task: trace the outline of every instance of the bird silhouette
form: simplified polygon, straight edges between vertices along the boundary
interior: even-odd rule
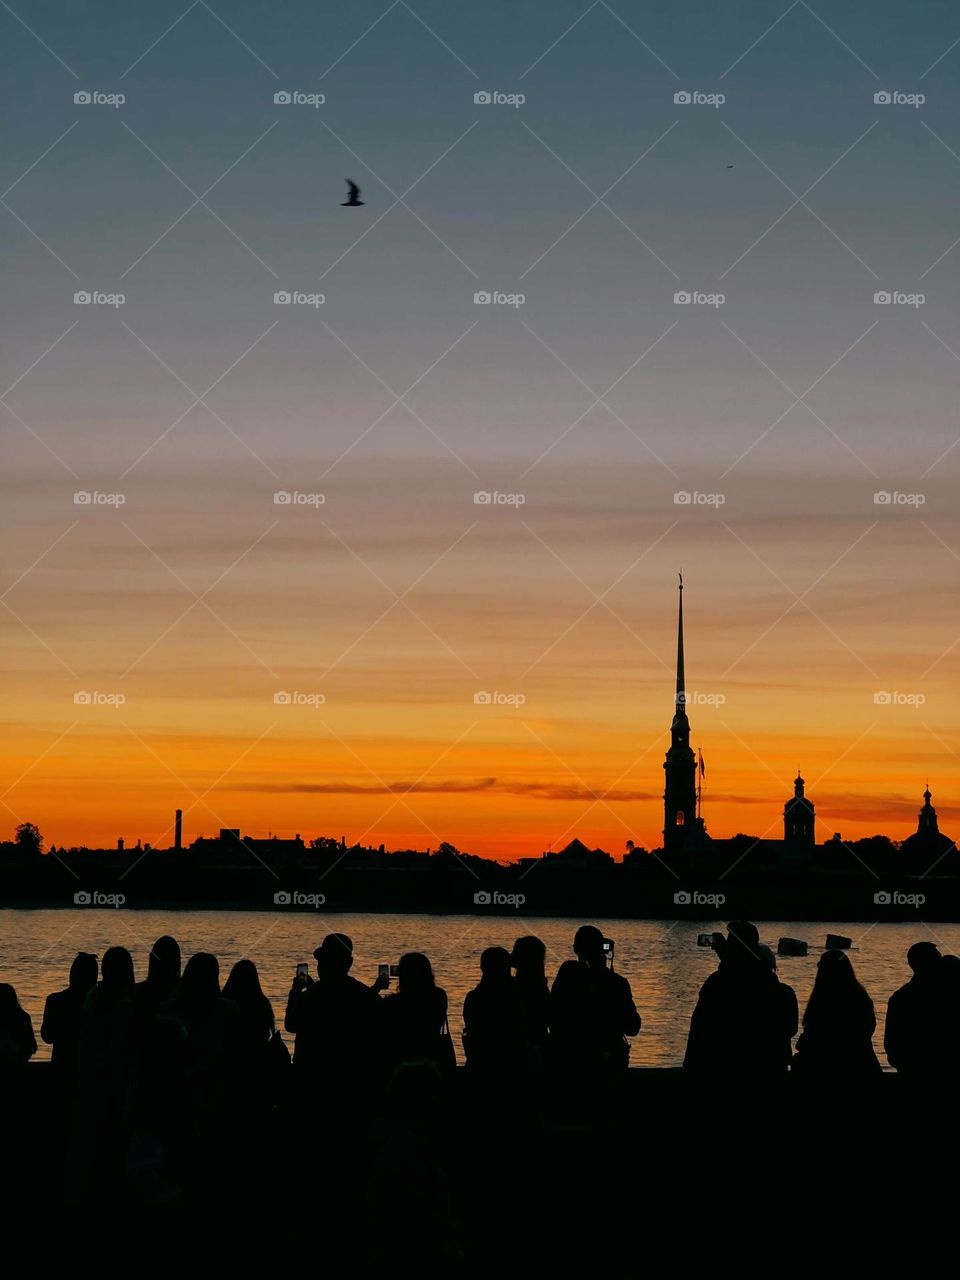
[[[354,181],[347,179],[348,193],[348,199],[341,203],[341,207],[357,207],[365,204],[365,202],[359,199],[360,189]]]

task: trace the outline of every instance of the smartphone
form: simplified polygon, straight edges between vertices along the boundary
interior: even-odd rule
[[[384,963],[378,964],[378,977],[381,979],[389,979],[391,965]]]
[[[399,978],[399,964],[389,964],[389,977],[394,978]]]
[[[608,939],[604,939],[602,944],[603,948],[603,952],[606,957],[613,957],[615,949],[615,944],[613,940]]]
[[[305,982],[308,977],[309,967],[306,962],[297,963],[296,970],[296,979],[301,982]]]

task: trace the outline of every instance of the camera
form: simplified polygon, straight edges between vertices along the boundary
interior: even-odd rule
[[[399,977],[399,964],[390,964],[382,963],[378,965],[378,977],[387,979]]]

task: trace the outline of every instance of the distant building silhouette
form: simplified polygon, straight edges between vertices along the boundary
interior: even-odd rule
[[[794,795],[784,804],[784,842],[797,845],[812,846],[816,843],[815,834],[815,806],[804,794],[805,781],[799,772],[794,781]]]
[[[553,865],[582,869],[594,868],[600,865],[613,864],[613,859],[610,854],[599,848],[591,849],[578,838],[574,838],[560,851],[545,851],[539,860],[527,860],[531,861],[545,861]]]
[[[955,843],[950,837],[940,831],[936,809],[931,804],[932,794],[927,784],[923,795],[924,803],[918,814],[918,824],[916,832],[902,842],[901,849],[906,861],[911,864],[925,862],[929,865],[920,869],[927,870],[930,864],[955,848]]]

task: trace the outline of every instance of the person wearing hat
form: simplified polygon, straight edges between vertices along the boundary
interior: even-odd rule
[[[382,1015],[381,1004],[375,992],[350,975],[354,957],[352,940],[346,934],[334,933],[327,936],[314,952],[317,968],[317,979],[296,977],[289,994],[284,1023],[285,1029],[295,1036],[293,1065],[298,1084],[311,1090],[316,1086],[347,1092],[359,1089],[373,1078]]]

